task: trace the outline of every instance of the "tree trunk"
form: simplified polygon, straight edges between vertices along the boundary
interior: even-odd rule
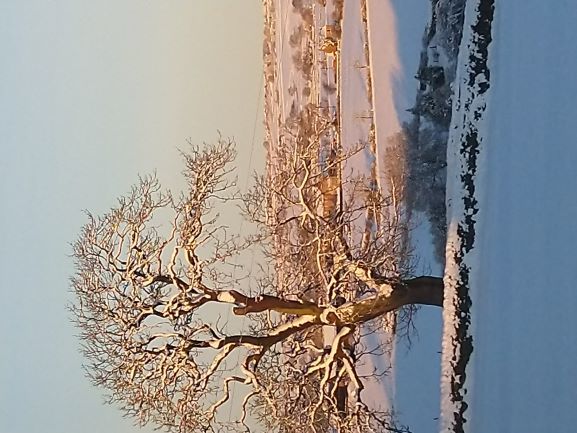
[[[360,280],[376,291],[375,295],[359,300],[354,300],[336,307],[332,306],[321,306],[311,302],[287,300],[273,296],[263,295],[253,298],[242,295],[235,291],[221,291],[214,298],[221,302],[235,303],[234,312],[238,315],[242,315],[267,311],[276,311],[280,313],[317,317],[322,323],[340,326],[347,324],[363,323],[407,305],[426,305],[443,307],[444,288],[443,279],[439,277],[423,276],[397,282],[382,278],[374,278],[365,270],[357,267],[354,271]]]
[[[409,288],[413,302],[408,302],[412,304],[428,305],[441,307],[443,306],[444,292],[444,286],[442,277],[421,276],[411,279],[402,281]]]
[[[383,282],[375,284],[378,288],[378,294],[358,301],[349,302],[333,310],[325,310],[321,318],[325,323],[348,324],[363,323],[407,305],[415,304],[437,306],[442,307],[444,287],[442,278],[436,277],[423,276],[396,283],[392,282]]]

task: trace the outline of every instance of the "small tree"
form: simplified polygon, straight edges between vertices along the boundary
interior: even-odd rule
[[[407,273],[406,247],[400,245],[399,220],[390,225],[390,200],[373,189],[368,195],[365,179],[341,179],[342,165],[351,155],[319,147],[331,124],[302,116],[305,127],[282,156],[284,168],[270,171],[244,197],[244,212],[260,229],[244,241],[220,224],[214,207],[239,197],[229,175],[235,154],[233,142],[225,140],[183,154],[188,190],[178,197],[163,189],[155,176],[145,177],[103,217],[90,215],[73,247],[76,271],[71,283],[77,299],[72,309],[81,334],[90,379],[109,392],[109,402],[119,404],[125,412],[143,424],[150,422],[176,432],[250,431],[245,421],[249,413],[273,430],[284,432],[326,432],[407,431],[397,426],[391,413],[366,399],[362,392],[367,380],[378,380],[378,376],[363,378],[358,366],[371,355],[363,345],[362,335],[380,327],[385,315],[420,304],[442,306],[443,280],[432,277],[411,278]],[[261,246],[265,265],[251,296],[243,291],[230,267],[233,257],[245,248]],[[217,319],[211,305],[232,309],[234,315],[251,317],[249,330],[233,333]],[[223,412],[235,388],[243,391],[242,413],[231,423]],[[372,215],[373,225],[358,232],[354,225],[361,215]],[[322,333],[323,328],[335,330],[331,338]]]

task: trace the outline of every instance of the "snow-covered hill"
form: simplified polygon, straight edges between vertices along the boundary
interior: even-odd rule
[[[577,8],[573,2],[528,0],[522,3],[500,0],[469,0],[457,79],[459,100],[454,108],[449,151],[449,180],[447,200],[449,207],[449,242],[447,259],[444,350],[443,357],[443,432],[573,432],[577,423],[577,375],[574,370],[577,363],[577,293],[574,282],[577,276],[577,196],[576,185],[577,148],[574,144],[573,122],[577,119],[575,67],[577,60],[576,34]]]

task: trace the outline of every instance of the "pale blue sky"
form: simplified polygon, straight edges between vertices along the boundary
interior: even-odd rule
[[[102,395],[84,379],[77,341],[65,307],[71,299],[67,279],[73,271],[69,246],[84,221],[83,209],[102,212],[135,181],[137,174],[155,170],[169,186],[177,186],[180,169],[177,147],[185,147],[187,137],[198,143],[215,139],[218,130],[238,141],[240,176],[247,174],[251,144],[255,143],[254,169],[262,162],[262,106],[259,100],[261,84],[262,13],[260,0],[96,0],[1,0],[0,7],[0,189],[2,208],[0,215],[1,332],[0,373],[0,433],[126,433],[139,431],[114,407],[102,405]],[[256,119],[256,137],[252,137]]]

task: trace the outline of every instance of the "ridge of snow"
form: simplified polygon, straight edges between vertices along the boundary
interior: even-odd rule
[[[485,150],[485,113],[489,91],[488,47],[491,42],[491,34],[495,0],[472,0],[467,3],[464,31],[459,56],[453,112],[447,152],[448,173],[447,178],[447,212],[448,234],[446,254],[444,317],[444,326],[441,383],[441,432],[465,432],[466,414],[469,405],[467,376],[474,347],[473,334],[471,327],[471,310],[472,304],[470,290],[477,258],[476,225],[480,210],[477,197],[479,193],[477,188]]]

